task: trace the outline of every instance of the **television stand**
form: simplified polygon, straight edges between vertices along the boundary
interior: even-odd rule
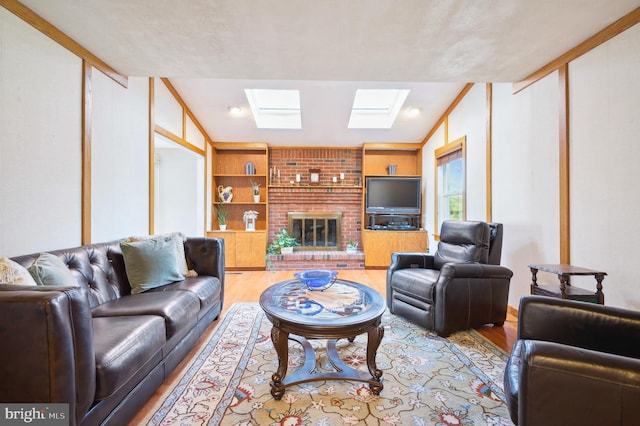
[[[369,226],[366,228],[373,230],[417,230],[420,228],[419,215],[381,214],[373,214],[369,216]]]

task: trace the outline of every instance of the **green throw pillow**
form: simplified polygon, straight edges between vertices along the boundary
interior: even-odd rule
[[[136,294],[177,281],[183,280],[184,278],[180,271],[176,257],[176,243],[173,239],[177,236],[164,236],[132,242],[122,242],[120,245],[122,249],[127,276],[131,287],[131,293]]]
[[[49,253],[41,253],[38,258],[28,269],[29,272],[35,281],[37,285],[60,286],[78,286],[78,283],[72,273],[67,266],[61,259],[54,255]]]

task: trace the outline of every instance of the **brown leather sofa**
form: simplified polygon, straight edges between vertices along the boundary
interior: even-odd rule
[[[640,425],[640,330],[640,312],[583,302],[540,296],[526,296],[521,299],[518,316],[518,339],[514,346],[505,370],[504,389],[512,421],[519,426],[588,425]]]
[[[492,323],[497,326],[502,326],[506,318],[510,280],[513,274],[511,270],[500,265],[503,231],[503,224],[474,221],[445,221],[442,226],[436,254],[399,252],[392,254],[392,261],[387,273],[387,304],[391,312],[404,317],[415,323],[435,332],[441,336],[447,336],[453,332]]]
[[[185,356],[203,332],[220,315],[224,293],[224,240],[209,238],[188,238],[184,244],[188,267],[199,274],[152,290],[132,295],[119,242],[102,243],[49,252],[61,259],[71,270],[79,285],[75,287],[0,285],[0,339],[4,348],[0,352],[0,401],[6,403],[69,403],[70,425],[124,425],[154,392],[167,376]],[[20,264],[28,268],[40,254],[12,258]]]

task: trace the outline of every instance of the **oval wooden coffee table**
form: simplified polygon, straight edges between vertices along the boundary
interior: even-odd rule
[[[385,310],[385,303],[381,295],[374,290],[362,284],[338,279],[329,289],[322,291],[311,291],[301,281],[293,279],[275,284],[263,292],[260,298],[260,304],[266,315],[273,325],[271,336],[278,358],[278,369],[272,376],[271,393],[276,400],[280,400],[289,386],[317,380],[354,380],[368,383],[372,392],[377,395],[383,390],[382,371],[376,367],[376,353],[384,334],[381,318]],[[352,342],[356,336],[367,332],[367,361],[368,373],[348,366],[340,359],[336,347],[336,340],[345,338]],[[308,339],[327,339],[327,355],[335,371],[317,372],[315,352]],[[288,356],[288,339],[301,343],[305,353],[305,362],[301,368],[287,376]]]

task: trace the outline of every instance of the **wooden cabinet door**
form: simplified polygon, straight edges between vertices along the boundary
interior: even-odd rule
[[[236,233],[235,249],[236,253],[236,266],[242,268],[264,268],[266,265],[266,251],[267,235],[266,231],[257,231],[253,232],[240,232]]]
[[[225,268],[231,268],[235,267],[237,263],[236,256],[236,233],[227,231],[207,231],[207,237],[218,238],[224,239],[225,261]]]
[[[385,268],[389,266],[391,262],[391,254],[394,252],[427,252],[427,232],[423,230],[413,231],[363,230],[363,239],[365,258],[365,267],[380,268]]]

